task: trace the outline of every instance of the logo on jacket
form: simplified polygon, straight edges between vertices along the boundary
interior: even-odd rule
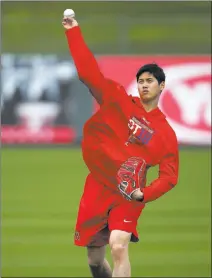
[[[133,116],[133,117],[130,118],[128,122],[129,133],[129,137],[127,143],[126,141],[127,146],[129,143],[141,144],[145,144],[144,145],[148,144],[152,137],[154,133],[154,130],[147,125],[147,121],[145,121],[141,118],[142,119],[139,119]]]

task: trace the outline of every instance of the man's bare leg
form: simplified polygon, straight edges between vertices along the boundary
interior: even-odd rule
[[[132,234],[124,231],[117,230],[113,230],[111,233],[110,238],[110,245],[114,266],[112,277],[131,277],[131,269],[128,252],[128,246],[130,241],[131,235]]]
[[[103,247],[87,247],[88,259],[88,263],[93,277],[96,278],[108,278],[112,277],[112,271],[108,262],[105,258],[105,246],[101,246]]]

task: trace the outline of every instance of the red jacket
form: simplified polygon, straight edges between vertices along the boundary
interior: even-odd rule
[[[93,55],[85,43],[79,27],[75,27],[66,31],[66,34],[70,51],[78,72],[79,78],[90,90],[100,105],[100,109],[84,124],[83,135],[82,150],[85,163],[90,171],[98,181],[116,190],[117,186],[116,174],[121,164],[129,158],[133,156],[142,157],[147,163],[149,167],[151,167],[159,164],[159,177],[148,186],[142,189],[144,196],[144,202],[148,202],[156,199],[171,189],[177,184],[178,178],[178,145],[175,133],[167,121],[164,114],[157,108],[147,113],[141,103],[139,98],[129,96],[121,85],[111,80],[106,79],[102,74]]]

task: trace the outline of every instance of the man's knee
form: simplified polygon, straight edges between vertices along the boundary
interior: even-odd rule
[[[123,231],[121,231],[115,230],[111,232],[110,241],[111,254],[112,254],[114,260],[120,260],[126,255],[128,255],[128,247],[131,236],[131,233],[130,233]]]
[[[123,245],[119,243],[113,243],[111,246],[111,252],[112,256],[115,260],[119,260],[125,255],[128,250],[128,245]]]
[[[88,261],[89,266],[97,267],[98,266],[102,265],[104,261],[105,255],[105,248],[104,246],[102,247],[87,247],[87,251]]]

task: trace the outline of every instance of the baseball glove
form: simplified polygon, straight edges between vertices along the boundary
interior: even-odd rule
[[[118,171],[117,176],[118,184],[118,188],[123,196],[128,200],[132,200],[132,194],[139,189],[140,189],[145,186],[146,174],[147,166],[146,161],[139,157],[131,157],[123,163]]]

